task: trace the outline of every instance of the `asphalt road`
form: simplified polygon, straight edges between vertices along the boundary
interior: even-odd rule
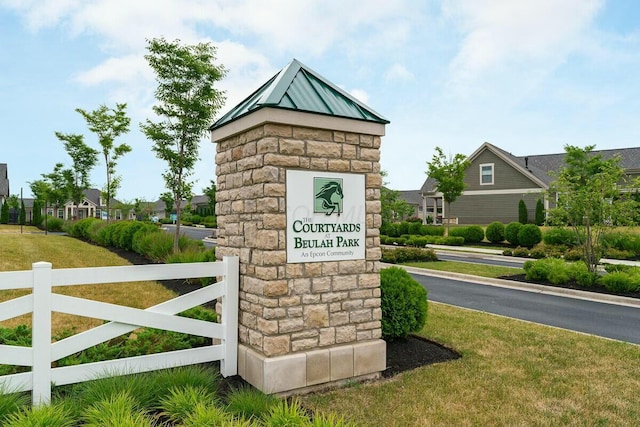
[[[212,235],[212,229],[207,229],[207,228],[187,226],[181,225],[180,229],[180,233],[192,239],[197,240],[202,240]],[[166,224],[161,227],[167,232],[170,233],[174,233],[175,226],[170,224]],[[205,241],[204,243],[206,247],[211,247],[216,245],[211,242]]]
[[[448,251],[436,251],[439,260],[453,261],[473,263],[489,265],[502,266],[517,268],[521,268],[525,261],[520,258],[504,257],[496,257],[484,255],[479,255],[468,253]]]
[[[640,344],[640,308],[539,293],[466,282],[452,279],[412,274],[428,291],[429,300],[543,324],[633,343]]]

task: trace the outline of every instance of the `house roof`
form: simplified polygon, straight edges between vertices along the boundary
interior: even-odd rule
[[[385,124],[390,123],[387,119],[295,59],[293,59],[290,63],[250,95],[213,124],[209,130],[216,129],[262,108],[268,107],[280,109],[300,111],[325,115]]]
[[[6,163],[0,163],[0,197],[9,197],[9,185],[7,165]]]
[[[421,205],[422,201],[421,199],[421,195],[419,190],[403,190],[398,192],[400,193],[400,198],[401,198],[411,205]]]
[[[553,180],[551,173],[559,170],[564,164],[565,152],[561,153],[537,155],[516,156],[492,144],[485,142],[473,153],[469,156],[468,160],[472,161],[486,150],[490,150],[522,173],[523,175],[527,176],[544,188],[548,188]],[[597,155],[601,155],[603,159],[608,159],[616,156],[620,156],[620,166],[628,172],[636,172],[640,171],[640,146],[631,148],[600,150],[594,150],[593,153]],[[437,184],[435,179],[428,177],[421,188],[421,193],[427,193],[434,192]]]

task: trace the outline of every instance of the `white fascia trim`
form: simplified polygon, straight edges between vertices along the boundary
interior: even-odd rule
[[[521,188],[519,189],[514,189],[492,190],[475,190],[463,191],[462,195],[467,196],[497,195],[520,194],[537,194],[542,193],[546,190],[539,188]],[[444,195],[440,192],[436,192],[432,197],[441,197]]]

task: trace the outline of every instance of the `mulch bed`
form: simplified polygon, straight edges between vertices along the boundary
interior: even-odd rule
[[[384,378],[390,378],[402,372],[414,369],[423,366],[457,359],[461,357],[459,353],[436,342],[418,336],[410,335],[406,338],[387,341],[387,369],[381,373]],[[202,288],[200,284],[193,284],[181,279],[177,280],[167,280],[159,281],[162,285],[180,295]],[[134,252],[123,251],[115,248],[110,248],[113,252],[135,265],[152,264],[151,260]],[[243,381],[237,376],[231,379],[231,388],[237,388]]]
[[[574,281],[570,281],[564,284],[553,284],[549,282],[541,281],[535,281],[527,280],[524,273],[515,275],[500,276],[499,279],[509,280],[526,283],[530,283],[560,288],[579,290],[584,291],[604,294],[621,296],[633,298],[640,298],[640,292],[612,292],[601,286],[597,285],[588,288],[581,286]]]

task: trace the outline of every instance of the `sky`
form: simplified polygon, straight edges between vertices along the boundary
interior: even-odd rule
[[[70,166],[71,160],[54,132],[82,133],[88,146],[101,148],[76,108],[92,111],[103,104],[111,107],[126,102],[132,130],[115,141],[132,146],[132,151],[118,160],[116,171],[123,181],[116,197],[123,202],[156,200],[166,189],[161,175],[167,164],[156,158],[138,124],[153,116],[155,77],[144,58],[148,39],[162,37],[188,44],[211,42],[217,49],[217,64],[226,67],[227,74],[217,87],[225,92],[226,102],[216,117],[221,117],[295,58],[390,120],[381,146],[381,168],[387,172],[386,185],[395,190],[419,190],[426,177],[425,172],[437,146],[449,155],[470,155],[486,141],[519,156],[562,152],[565,145],[595,145],[597,149],[624,148],[640,145],[640,3],[633,0],[109,0],[0,0],[0,163],[7,163],[11,194],[30,196],[29,183],[52,171],[57,162]],[[199,194],[215,179],[215,147],[205,135],[200,145],[200,159],[193,173],[194,193]],[[103,188],[106,182],[105,164],[99,163],[90,176],[94,188]]]

